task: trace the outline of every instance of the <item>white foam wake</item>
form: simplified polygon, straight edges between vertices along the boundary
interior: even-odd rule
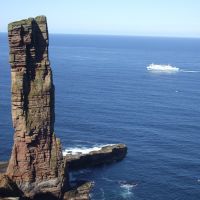
[[[181,72],[188,73],[200,73],[200,71],[190,70],[180,70]]]
[[[177,67],[176,67],[169,65],[152,64],[150,64],[147,68],[147,70],[152,72],[167,73],[174,73],[179,72],[180,69]]]
[[[134,194],[133,195],[133,190],[137,185],[137,184],[130,182],[124,181],[120,181],[120,188],[122,189],[122,193],[121,193],[123,198],[126,199],[132,199],[132,198]]]
[[[74,147],[68,148],[63,151],[63,156],[69,155],[70,153],[70,155],[83,154],[87,154],[93,151],[98,151],[102,149],[103,147],[110,146],[115,145],[113,144],[107,144],[105,145],[101,145],[90,147]]]

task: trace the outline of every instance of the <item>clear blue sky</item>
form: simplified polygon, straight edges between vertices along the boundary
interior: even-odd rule
[[[7,32],[7,24],[10,22],[29,17],[34,17],[38,15],[46,15],[48,19],[49,29],[50,34],[51,33],[82,34],[101,34],[124,35],[138,35],[161,36],[199,37],[200,37],[200,0],[2,0],[0,8],[0,32]]]

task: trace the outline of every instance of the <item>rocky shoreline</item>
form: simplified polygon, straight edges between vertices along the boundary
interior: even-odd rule
[[[104,146],[98,150],[92,151],[88,153],[84,153],[78,152],[75,154],[70,154],[72,153],[67,154],[64,158],[66,163],[67,163],[69,171],[79,170],[81,169],[94,167],[112,163],[122,160],[126,155],[127,151],[127,148],[125,144],[115,144],[113,145],[108,145]]]
[[[74,154],[69,152],[64,156],[63,157],[69,171],[73,171],[80,170],[85,168],[89,168],[98,167],[102,165],[109,164],[111,164],[115,162],[120,161],[126,156],[127,152],[127,146],[124,144],[114,144],[110,145],[106,145],[102,147],[98,150],[91,151],[87,153],[77,152]],[[4,161],[0,162],[0,173],[5,173],[8,165],[8,162],[5,161],[3,162]]]
[[[76,154],[68,152],[66,156],[63,156],[61,142],[54,132],[55,110],[55,88],[53,82],[52,70],[50,65],[48,49],[49,39],[47,21],[46,16],[39,16],[35,18],[30,18],[8,24],[8,34],[10,54],[9,59],[11,70],[11,95],[12,117],[14,132],[14,142],[9,162],[0,162],[0,199],[13,199],[56,200],[60,199],[69,200],[85,200],[89,199],[89,193],[94,184],[87,182],[77,181],[76,186],[70,187],[69,171],[98,166],[122,160],[126,156],[127,148],[125,144],[107,145],[97,150],[86,153],[77,152]]]
[[[80,170],[85,168],[89,168],[98,167],[102,165],[116,163],[114,162],[120,161],[126,156],[127,152],[127,146],[124,144],[115,144],[111,145],[106,145],[102,147],[98,150],[87,152],[89,153],[84,153],[78,152],[74,154],[70,153],[70,152],[66,155],[64,157],[65,162],[67,166],[67,172],[70,171],[75,171]],[[6,171],[8,164],[8,162],[0,162],[0,196],[7,196],[7,197],[1,199],[7,200],[9,196],[17,196],[20,194],[22,195],[21,197],[17,197],[14,199],[18,198],[23,199],[22,194],[15,184],[6,176],[2,174],[6,172]],[[66,200],[85,200],[89,199],[89,195],[90,191],[94,185],[90,182],[84,181],[78,181],[78,179],[74,187],[69,187],[67,191],[64,194],[63,199]],[[45,199],[44,195],[42,198]],[[8,196],[5,194],[10,194]],[[47,197],[48,199],[51,197]],[[41,198],[36,198],[39,199]]]

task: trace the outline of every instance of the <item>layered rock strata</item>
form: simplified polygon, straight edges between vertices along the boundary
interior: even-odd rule
[[[68,166],[68,169],[72,171],[74,170],[78,170],[82,169],[87,168],[98,166],[106,164],[110,164],[110,163],[122,160],[125,157],[127,153],[127,146],[124,144],[117,144],[113,145],[108,145],[103,147],[98,150],[89,152],[89,153],[84,154],[80,152],[78,152],[75,154],[73,154],[69,152],[65,157],[65,161]]]
[[[56,138],[54,131],[54,120],[55,116],[54,111],[54,88],[48,53],[48,31],[46,17],[42,16],[37,17],[10,23],[8,27],[8,32],[10,52],[11,77],[12,81],[12,114],[13,126],[15,131],[14,136],[14,143],[11,156],[7,170],[8,177],[17,184],[26,197],[32,197],[39,193],[50,193],[56,197],[60,197],[64,180],[63,175],[63,160],[60,142],[60,140]]]

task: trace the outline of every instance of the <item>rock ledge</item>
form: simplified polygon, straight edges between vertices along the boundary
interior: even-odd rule
[[[65,162],[68,166],[68,169],[72,171],[75,170],[83,169],[84,168],[89,168],[111,163],[122,160],[125,157],[127,153],[127,146],[124,144],[115,144],[113,145],[108,145],[104,146],[100,149],[95,151],[91,151],[91,152],[85,154],[80,152],[76,154],[74,154],[70,153],[65,156]]]

